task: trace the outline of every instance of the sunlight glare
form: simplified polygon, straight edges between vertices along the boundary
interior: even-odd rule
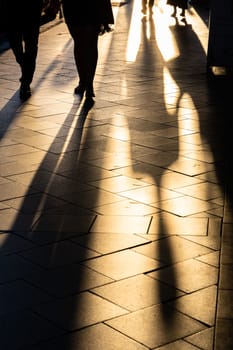
[[[138,50],[140,44],[141,20],[141,2],[139,1],[135,1],[133,5],[133,7],[130,26],[129,31],[127,48],[126,53],[126,61],[129,62],[135,62]]]
[[[162,14],[156,7],[155,15],[156,13],[155,28],[157,45],[165,61],[168,61],[177,57],[181,54],[180,53],[175,40],[169,28],[170,23],[170,19],[166,12]]]
[[[163,83],[164,89],[164,97],[167,113],[171,115],[176,114],[176,110],[175,109],[171,109],[171,105],[172,105],[176,106],[176,102],[180,94],[180,90],[179,87],[171,75],[168,69],[169,68],[164,67],[163,70],[163,75],[164,85]]]

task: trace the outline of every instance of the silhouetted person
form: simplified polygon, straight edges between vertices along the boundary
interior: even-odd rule
[[[177,13],[177,7],[181,9],[181,11],[180,15],[183,17],[185,17],[185,10],[188,9],[188,0],[167,0],[167,4],[173,6],[174,10],[173,11],[172,16],[176,17]]]
[[[152,15],[153,13],[154,0],[142,0],[142,8],[141,12],[145,15],[147,14],[147,8],[149,11],[149,15]]]
[[[74,57],[79,77],[79,85],[74,89],[74,93],[82,96],[85,93],[87,97],[91,98],[95,96],[94,91],[93,84],[98,58],[98,39],[99,35],[111,30],[109,25],[114,24],[114,19],[110,0],[62,0],[63,8],[63,15],[69,31],[73,39],[74,45]]]
[[[6,20],[6,32],[9,43],[18,64],[20,65],[22,74],[20,80],[21,84],[20,89],[20,98],[25,101],[31,94],[30,85],[32,81],[36,65],[36,60],[38,48],[38,43],[40,23],[40,18],[43,4],[43,0],[33,0],[35,1],[27,0],[4,0],[5,4],[4,13]]]
[[[38,50],[38,44],[40,28],[40,23],[43,4],[43,0],[1,0],[3,4],[4,25],[9,43],[17,62],[21,66],[20,91],[20,96],[21,100],[27,100],[31,95],[31,90],[30,85],[33,79],[36,66],[36,61]]]
[[[38,42],[40,23],[40,18],[43,4],[43,0],[33,0],[35,1],[27,0],[3,0],[4,16],[4,25],[9,43],[18,64],[20,65],[22,74],[20,80],[21,84],[20,89],[20,98],[25,101],[31,94],[30,84],[31,84],[35,70],[38,47]]]

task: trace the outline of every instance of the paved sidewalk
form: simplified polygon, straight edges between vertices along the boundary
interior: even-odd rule
[[[233,257],[232,174],[232,132],[231,127],[232,82],[229,77],[207,77],[206,72],[206,49],[209,35],[206,24],[190,5],[186,23],[171,17],[172,9],[163,1],[157,1],[152,18],[142,17],[139,0],[120,6],[114,6],[115,31],[100,38],[99,62],[95,82],[96,101],[80,100],[72,94],[78,80],[73,58],[73,45],[63,21],[41,33],[37,68],[32,87],[32,97],[23,104],[19,99],[19,70],[10,49],[0,54],[0,262],[0,348],[6,350],[228,350],[233,349],[233,306],[232,271]]]

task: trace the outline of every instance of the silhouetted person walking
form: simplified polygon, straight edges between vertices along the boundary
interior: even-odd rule
[[[167,0],[167,4],[173,6],[173,11],[172,16],[176,17],[177,13],[177,7],[181,9],[181,13],[179,14],[183,17],[185,17],[185,10],[188,9],[188,0]]]
[[[107,31],[111,31],[109,25],[114,24],[114,19],[110,0],[62,0],[64,18],[74,43],[74,57],[79,77],[79,81],[78,86],[74,89],[74,93],[82,96],[85,93],[87,97],[91,98],[95,96],[94,91],[93,84],[98,58],[98,39],[99,35]]]
[[[17,62],[21,66],[20,91],[20,97],[23,101],[27,99],[31,96],[31,90],[30,85],[33,79],[36,66],[36,61],[38,50],[38,43],[39,37],[41,16],[43,4],[43,0],[1,0],[3,3],[4,21],[4,25],[9,43]],[[50,0],[51,4],[54,0]]]
[[[142,0],[142,7],[141,11],[145,16],[147,13],[147,8],[149,11],[149,15],[152,15],[153,13],[154,0]]]

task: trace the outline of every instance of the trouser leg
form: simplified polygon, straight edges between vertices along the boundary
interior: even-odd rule
[[[22,75],[21,82],[30,85],[32,81],[34,74],[36,66],[36,62],[38,50],[39,28],[38,26],[24,30],[23,34],[24,46],[24,53],[22,62],[21,67],[22,71]]]
[[[74,57],[80,81],[80,85],[82,85],[86,88],[91,85],[92,86],[96,70],[97,63],[98,57],[98,29],[94,26],[82,26],[78,27],[74,26],[68,26],[69,30],[74,42]]]
[[[22,64],[24,52],[23,43],[23,35],[22,31],[14,31],[9,30],[7,33],[8,40],[11,48],[13,52],[17,63],[21,66]]]
[[[154,4],[154,0],[149,0],[149,8],[152,8]]]

